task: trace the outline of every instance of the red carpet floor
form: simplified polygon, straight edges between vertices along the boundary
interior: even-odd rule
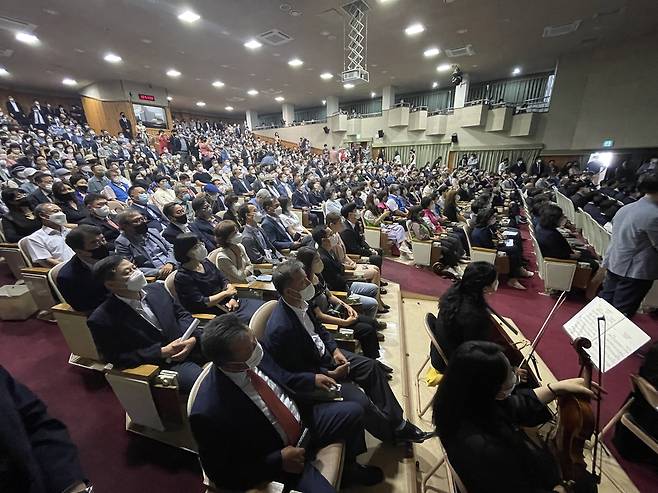
[[[522,282],[528,289],[524,292],[507,287],[503,281],[497,292],[488,298],[489,303],[500,314],[512,319],[528,339],[532,340],[538,332],[543,322],[556,300],[540,293],[543,289],[543,283],[536,273],[534,278]],[[538,348],[538,352],[557,378],[562,379],[577,376],[579,367],[575,352],[570,345],[570,339],[561,326],[580,310],[586,303],[583,297],[575,294],[570,296],[553,317]],[[447,290],[452,282],[435,275],[431,271],[410,266],[386,259],[382,269],[384,278],[400,284],[401,290],[407,293],[417,293],[428,296],[439,297]],[[630,390],[629,374],[636,373],[642,361],[639,356],[633,355],[604,375],[604,387],[608,392],[602,403],[602,426],[606,424],[619,409],[625,400]],[[658,475],[646,467],[626,461],[619,457],[610,442],[611,433],[606,442],[612,448],[615,455],[641,492],[649,492],[658,491]],[[636,315],[633,321],[652,337],[652,341],[658,340],[658,321],[646,315]],[[534,267],[534,256],[526,251],[525,256]],[[524,241],[524,248],[531,247],[529,241]]]

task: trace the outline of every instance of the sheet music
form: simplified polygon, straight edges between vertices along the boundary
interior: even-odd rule
[[[602,371],[607,372],[625,359],[650,340],[650,337],[635,324],[602,298],[596,297],[573,317],[563,325],[572,340],[578,337],[587,337],[592,343],[592,347],[586,350],[590,356],[594,365],[598,368],[599,357],[598,350],[598,317],[605,316],[605,321],[601,327],[601,340],[605,345],[602,352],[605,356]]]

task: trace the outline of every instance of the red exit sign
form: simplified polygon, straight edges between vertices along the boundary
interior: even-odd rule
[[[141,94],[141,92],[138,96],[140,100],[151,101],[155,101],[155,96],[146,94]]]

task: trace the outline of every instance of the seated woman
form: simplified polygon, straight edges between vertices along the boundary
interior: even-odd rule
[[[458,209],[456,204],[457,198],[457,191],[453,189],[448,189],[444,195],[444,199],[443,212],[448,221],[453,222],[466,222],[466,220],[460,213]]]
[[[254,299],[238,299],[236,290],[221,272],[207,257],[208,253],[204,244],[193,233],[184,233],[175,238],[174,245],[174,255],[180,266],[175,277],[175,287],[177,296],[182,306],[191,313],[209,313],[219,315],[230,312],[235,313],[243,323],[248,324],[254,312],[262,305],[262,301]]]
[[[52,190],[55,202],[65,214],[67,219],[67,222],[71,224],[77,224],[81,221],[89,216],[89,212],[82,202],[79,202],[76,196],[75,191],[72,186],[65,182],[60,181],[53,184]]]
[[[489,493],[493,491],[504,491],[508,493],[532,493],[567,492],[562,485],[557,462],[548,450],[531,442],[520,427],[533,427],[549,421],[553,416],[546,405],[559,395],[576,394],[593,397],[592,391],[585,387],[583,378],[568,379],[533,389],[515,389],[519,378],[498,344],[482,341],[469,341],[457,348],[439,385],[433,404],[433,421],[450,463],[470,493]]]
[[[315,289],[314,297],[308,301],[309,307],[319,322],[326,324],[333,324],[353,330],[355,339],[359,340],[364,355],[370,358],[377,359],[380,355],[379,351],[380,347],[376,330],[383,327],[373,318],[359,314],[345,302],[334,296],[328,288],[321,274],[324,267],[323,263],[317,251],[310,247],[302,247],[298,250],[296,258],[303,264],[308,278],[312,283]]]
[[[437,234],[447,233],[449,237],[453,239],[452,243],[456,240],[460,243],[454,245],[455,251],[460,258],[466,254],[468,249],[468,243],[465,231],[460,227],[453,228],[449,232],[441,225],[446,220],[437,213],[438,208],[436,194],[433,195],[425,196],[421,199],[422,216],[425,222],[428,226],[432,227]]]
[[[226,195],[224,199],[224,203],[226,208],[226,212],[224,214],[223,219],[233,221],[240,229],[244,226],[240,221],[238,217],[237,210],[239,208],[238,201],[238,196],[231,192]]]
[[[380,284],[380,273],[379,268],[374,265],[366,264],[359,264],[346,255],[346,249],[340,234],[345,227],[343,223],[341,215],[333,212],[326,215],[326,223],[333,233],[337,237],[335,246],[330,251],[340,263],[347,269],[355,271],[355,277],[361,277],[365,281],[370,282],[379,286]],[[385,290],[382,294],[386,294]]]
[[[331,212],[337,212],[339,215],[343,204],[341,202],[339,198],[339,189],[331,187],[326,190],[325,196],[326,200],[324,209],[327,214]]]
[[[439,248],[440,255],[436,264],[432,266],[436,273],[440,275],[445,275],[455,278],[460,275],[456,268],[462,255],[458,255],[458,250],[463,254],[461,247],[460,240],[448,237],[440,238],[432,227],[426,223],[421,215],[421,206],[413,206],[409,211],[409,233],[412,239],[420,241],[432,241],[437,243],[433,244],[433,248]]]
[[[247,283],[255,280],[253,265],[250,260],[242,243],[242,234],[238,231],[236,223],[230,220],[222,220],[214,229],[215,236],[218,246],[218,254],[215,263],[230,283]]]
[[[399,255],[399,251],[410,255],[412,254],[410,247],[406,243],[406,232],[402,226],[398,224],[392,224],[384,223],[384,220],[390,217],[390,211],[385,205],[380,198],[373,193],[369,193],[367,197],[363,219],[366,226],[379,227],[382,231],[386,233],[389,239],[392,243],[391,249],[393,255]],[[385,199],[387,192],[380,192]]]
[[[6,241],[10,243],[16,243],[21,239],[31,234],[41,228],[41,222],[31,208],[30,203],[24,190],[17,188],[9,188],[2,191],[2,201],[7,207],[9,212],[2,216],[1,224]]]
[[[311,233],[302,224],[298,216],[290,211],[290,199],[282,195],[277,199],[281,208],[281,212],[278,217],[292,238],[297,241],[301,235],[306,235]]]
[[[483,209],[477,214],[476,221],[476,226],[471,233],[470,239],[472,247],[480,247],[505,252],[509,259],[510,267],[510,272],[507,285],[515,289],[523,290],[527,289],[519,282],[518,278],[528,278],[533,276],[534,274],[523,267],[524,260],[521,255],[522,251],[521,245],[513,240],[507,239],[500,241],[496,232],[496,219],[494,211],[490,209]]]

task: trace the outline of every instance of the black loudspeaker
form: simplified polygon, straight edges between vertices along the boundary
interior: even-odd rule
[[[329,134],[330,130],[329,127],[325,126],[324,125],[323,129],[325,133],[325,134]]]
[[[457,133],[453,133],[451,136],[451,142],[456,144],[457,142],[458,144],[458,135]]]
[[[380,129],[379,131],[378,129],[378,136],[379,138],[383,138],[384,136],[384,131]]]

